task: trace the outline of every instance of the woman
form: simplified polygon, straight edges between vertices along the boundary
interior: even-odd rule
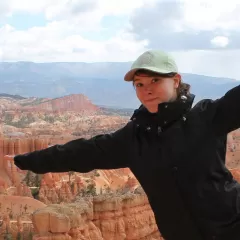
[[[111,134],[98,135],[88,140],[83,138],[71,141],[63,145],[56,145],[43,150],[17,156],[14,159],[16,165],[23,170],[29,170],[41,174],[49,172],[64,172],[68,171],[87,172],[96,169],[112,169],[129,167],[145,190],[154,213],[160,231],[166,240],[196,240],[221,239],[235,240],[240,239],[240,186],[233,178],[231,174],[225,166],[226,138],[229,132],[240,127],[240,86],[236,87],[229,91],[221,98],[217,100],[206,99],[199,102],[193,107],[194,95],[188,92],[188,86],[183,84],[175,62],[171,56],[161,51],[153,50],[144,53],[134,62],[131,69],[125,76],[125,81],[132,81],[136,90],[136,94],[142,104],[134,113],[130,121],[121,129]]]

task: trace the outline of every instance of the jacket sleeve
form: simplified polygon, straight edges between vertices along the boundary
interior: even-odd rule
[[[227,92],[224,96],[217,100],[212,103],[216,105],[215,108],[215,113],[212,120],[212,125],[213,129],[217,136],[222,136],[240,127],[240,85],[238,86],[233,88]]]
[[[81,138],[76,140],[71,141],[63,145],[55,145],[45,149],[15,156],[14,161],[16,166],[23,170],[30,170],[35,173],[42,174],[50,172],[65,172],[69,171],[84,172],[88,172],[97,169],[112,169],[129,167],[129,165],[131,150],[130,152],[132,133],[132,126],[130,121],[126,126],[113,133],[98,135],[92,138],[88,139]]]

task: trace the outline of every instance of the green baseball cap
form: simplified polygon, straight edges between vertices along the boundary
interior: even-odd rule
[[[164,52],[160,50],[149,50],[140,55],[133,63],[131,67],[131,70],[127,72],[124,78],[125,81],[132,81],[137,70],[143,69],[151,71],[162,74],[165,74],[173,72],[178,72],[178,68],[175,61],[171,55]]]

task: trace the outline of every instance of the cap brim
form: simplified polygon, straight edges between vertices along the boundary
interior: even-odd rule
[[[143,70],[147,70],[157,73],[162,74],[160,73],[165,74],[170,73],[170,72],[163,69],[161,69],[154,67],[143,67],[139,68],[136,68],[132,69],[125,74],[124,79],[126,81],[133,81],[134,76],[136,72],[137,71],[143,69]]]

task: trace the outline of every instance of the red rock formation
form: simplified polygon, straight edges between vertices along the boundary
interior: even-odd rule
[[[59,98],[51,99],[43,99],[31,98],[23,100],[13,100],[9,98],[8,99],[2,98],[0,98],[0,113],[4,112],[10,116],[14,117],[24,111],[29,113],[34,110],[34,111],[59,112],[65,111],[84,112],[85,110],[88,112],[94,112],[98,110],[98,108],[93,104],[91,102],[87,97],[82,94],[71,94],[73,95],[64,96]]]
[[[83,111],[90,112],[94,112],[98,110],[98,108],[93,104],[91,102],[87,97],[82,94],[73,94],[71,95],[46,101],[37,105],[24,107],[24,109],[28,109],[28,110],[32,109],[37,110],[44,110],[52,112],[72,111],[77,112],[85,112]]]
[[[33,222],[37,234],[34,239],[37,240],[43,239],[40,237],[46,237],[46,239],[67,239],[71,239],[100,240],[122,240],[126,239],[130,240],[143,239],[141,240],[153,239],[158,240],[162,239],[158,230],[153,213],[148,202],[146,195],[142,193],[143,194],[128,194],[120,196],[102,196],[94,197],[93,200],[80,200],[76,203],[61,205],[51,205],[41,209],[33,214]]]
[[[23,199],[23,202],[21,202],[19,197],[7,196],[9,197],[1,197],[0,195],[1,205],[3,202],[3,209],[1,209],[0,214],[1,214],[0,221],[0,234],[1,238],[0,239],[19,239],[19,234],[22,240],[23,239],[32,239],[31,236],[34,231],[32,221],[30,220],[30,216],[31,214],[27,210],[34,211],[38,208],[41,208],[45,206],[41,204],[42,203],[38,204],[31,199]],[[14,214],[14,210],[18,209],[17,214]],[[25,200],[31,200],[30,202]],[[25,204],[23,208],[22,204]],[[15,220],[11,219],[13,218],[17,219]],[[34,206],[30,206],[32,205],[32,202]],[[11,210],[9,213],[9,209]]]
[[[0,195],[0,201],[1,205],[0,212],[0,216],[2,216],[11,212],[11,219],[17,219],[17,218],[19,214],[24,217],[25,220],[30,220],[31,218],[31,214],[36,210],[40,208],[42,208],[46,206],[45,204],[35,199],[29,197],[15,196]]]
[[[15,186],[19,185],[21,180],[25,175],[26,171],[22,171],[16,167],[13,161],[13,157],[18,154],[25,153],[31,151],[43,149],[48,147],[48,143],[47,139],[43,140],[44,139],[0,139],[0,182],[4,181],[7,185],[11,185]]]
[[[232,132],[228,134],[227,145],[226,161],[226,165],[229,169],[233,169],[238,168],[240,169],[240,129],[237,130]]]
[[[139,183],[135,177],[129,177],[126,183],[126,187],[132,190],[136,189],[139,185]]]
[[[2,115],[0,111],[0,139],[3,138],[3,126],[2,128],[3,124],[2,119]]]

